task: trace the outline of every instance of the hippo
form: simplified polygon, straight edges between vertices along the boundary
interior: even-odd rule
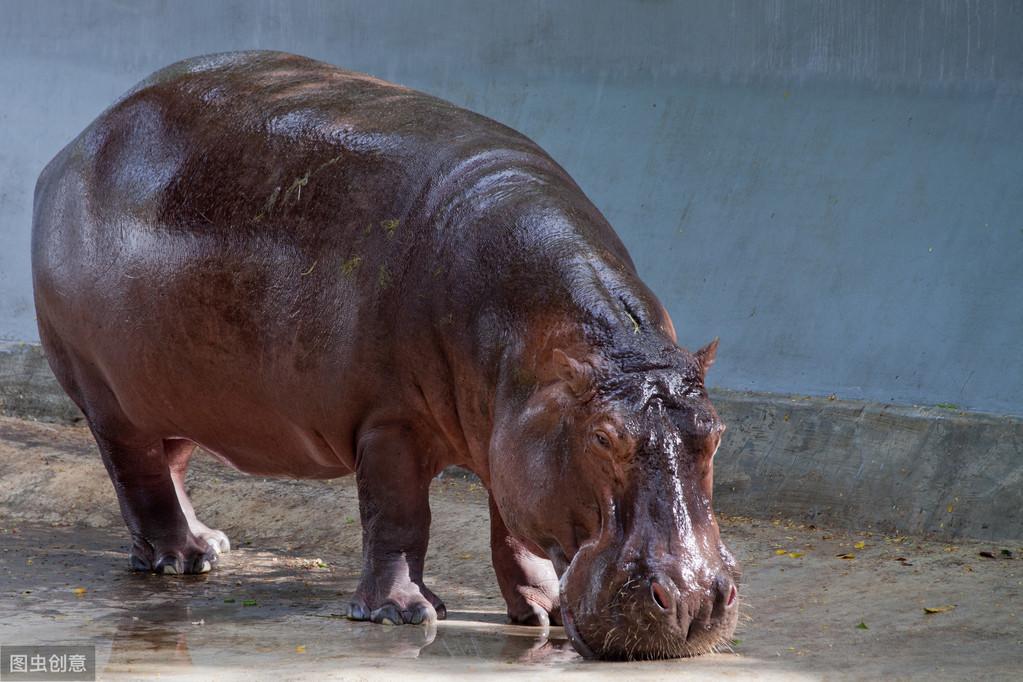
[[[131,539],[130,568],[162,574],[205,573],[231,544],[224,533],[201,523],[185,491],[185,473],[197,445],[237,470],[260,476],[325,479],[356,475],[365,569],[344,609],[348,618],[387,624],[431,624],[446,617],[445,604],[422,581],[429,534],[431,481],[448,466],[464,467],[479,477],[489,496],[492,562],[511,623],[562,626],[575,649],[589,659],[646,659],[690,656],[714,650],[729,639],[737,623],[739,566],[722,541],[712,506],[713,459],[725,428],[709,399],[704,378],[715,357],[717,340],[692,353],[680,346],[668,312],[643,282],[616,231],[563,169],[531,139],[495,121],[423,93],[300,56],[255,50],[191,58],[157,71],[106,110],[43,169],[35,189],[32,246],[34,295],[41,341],[56,379],[85,416],[114,487]]]

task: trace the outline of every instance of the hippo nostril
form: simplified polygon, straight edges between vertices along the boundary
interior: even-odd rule
[[[663,611],[670,611],[673,605],[673,600],[668,590],[656,580],[650,580],[651,590],[651,596],[656,605]]]
[[[719,576],[715,581],[715,589],[716,593],[714,610],[717,614],[723,608],[727,609],[733,605],[737,596],[737,590],[733,581],[727,577],[723,576]]]

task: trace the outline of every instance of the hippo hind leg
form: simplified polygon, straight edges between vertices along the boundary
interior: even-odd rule
[[[115,488],[123,517],[132,537],[130,561],[134,570],[167,574],[208,572],[218,555],[205,541],[191,532],[177,495],[165,454],[163,439],[127,433],[120,429],[115,437],[100,429],[89,420],[104,462]]]
[[[141,432],[123,412],[116,396],[101,378],[89,370],[91,363],[77,356],[54,330],[38,300],[40,337],[50,365],[58,381],[86,417],[115,490],[123,518],[132,536],[131,567],[136,570],[160,573],[199,573],[209,571],[217,555],[206,541],[192,532],[178,496],[168,460],[164,439]]]
[[[165,455],[169,465],[178,501],[185,516],[190,532],[194,535],[206,541],[210,548],[219,554],[229,551],[231,547],[228,537],[225,533],[219,530],[210,528],[198,519],[191,501],[186,491],[185,482],[188,463],[196,448],[195,444],[190,441],[182,439],[169,439],[164,441],[164,447]]]
[[[387,624],[419,624],[446,618],[446,608],[439,598],[423,584],[423,575],[430,523],[429,486],[435,472],[421,458],[410,431],[396,425],[374,430],[359,442],[356,475],[363,532],[363,572],[357,589],[345,608],[347,618]]]
[[[132,569],[167,574],[208,572],[218,555],[206,542],[191,531],[177,494],[163,439],[140,431],[121,411],[117,399],[105,384],[98,380],[83,381],[77,374],[69,392],[84,414],[96,441],[104,463],[115,489],[122,515],[132,537],[130,560]]]

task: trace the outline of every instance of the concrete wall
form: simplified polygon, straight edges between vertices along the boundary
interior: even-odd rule
[[[723,344],[711,381],[722,387],[911,403],[954,403],[966,408],[1023,415],[1023,3],[1015,1],[597,2],[386,2],[154,1],[59,2],[34,0],[0,5],[0,340],[35,341],[28,258],[31,194],[36,175],[49,158],[124,90],[153,70],[187,55],[244,48],[271,48],[298,52],[417,87],[492,116],[534,137],[568,169],[618,229],[646,278],[669,308],[685,345],[696,346],[719,334]]]

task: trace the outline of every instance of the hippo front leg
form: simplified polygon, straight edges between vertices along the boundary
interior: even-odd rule
[[[509,619],[513,623],[525,625],[539,625],[560,624],[559,591],[559,580],[551,561],[539,554],[539,548],[535,548],[510,534],[491,495],[490,505],[492,561],[501,591],[507,605]]]
[[[445,605],[424,584],[422,580],[430,526],[429,487],[434,473],[407,429],[397,426],[376,430],[359,441],[356,475],[363,532],[363,571],[358,588],[345,609],[349,619],[389,624],[417,624],[447,617]]]

